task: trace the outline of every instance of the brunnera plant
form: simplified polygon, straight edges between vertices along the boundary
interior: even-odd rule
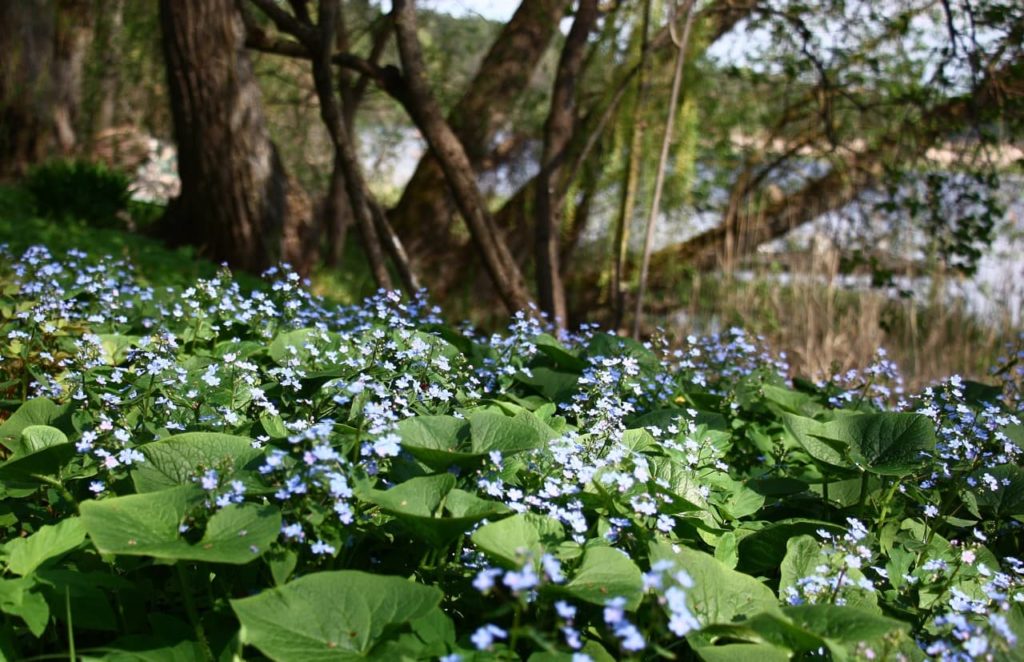
[[[8,658],[221,659],[508,659],[561,660],[1016,659],[1024,626],[1024,562],[1020,561],[1024,508],[1018,348],[1011,350],[989,386],[952,377],[919,393],[906,394],[884,353],[865,370],[817,381],[789,378],[786,363],[740,329],[674,344],[621,339],[591,327],[561,335],[528,311],[516,316],[503,334],[447,325],[423,295],[409,301],[385,291],[353,307],[328,307],[287,269],[270,270],[262,287],[244,289],[227,271],[184,287],[143,286],[128,263],[74,251],[58,257],[38,246],[17,257],[3,253],[0,298],[0,528],[0,655]]]

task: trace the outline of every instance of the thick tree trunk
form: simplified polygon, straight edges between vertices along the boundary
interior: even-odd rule
[[[77,144],[85,57],[92,37],[91,4],[84,0],[20,0],[0,2],[0,177],[21,175],[31,166],[52,155],[71,156]]]
[[[160,16],[182,191],[169,208],[166,227],[171,238],[181,243],[199,244],[205,255],[248,271],[259,271],[284,258],[301,270],[310,267],[310,254],[306,251],[312,210],[300,188],[289,179],[268,133],[261,97],[244,44],[245,32],[241,16],[233,0],[160,0]]]
[[[26,168],[42,159],[52,139],[52,133],[48,119],[52,101],[50,70],[52,61],[54,25],[52,3],[45,0],[26,0],[22,2],[0,2],[0,176],[16,176],[22,174]]]

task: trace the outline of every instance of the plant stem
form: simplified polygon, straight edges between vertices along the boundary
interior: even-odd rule
[[[71,662],[76,662],[77,658],[75,646],[73,623],[71,608],[69,587],[65,585],[65,604],[67,625],[68,647],[68,654]]]
[[[185,569],[183,563],[179,562],[176,566],[177,573],[186,610],[190,623],[191,623],[204,657],[207,662],[214,662],[215,658],[206,636],[196,608],[186,570]]]

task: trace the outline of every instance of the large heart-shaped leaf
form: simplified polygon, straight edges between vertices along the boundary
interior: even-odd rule
[[[676,550],[668,543],[653,543],[650,548],[652,565],[659,560],[671,560],[681,569],[688,573],[694,584],[687,592],[691,609],[702,625],[732,623],[734,619],[762,612],[778,612],[778,602],[774,593],[766,585],[749,575],[733,570],[709,554],[682,546]]]
[[[41,482],[39,476],[57,475],[75,454],[75,449],[62,430],[46,425],[28,425],[21,430],[19,442],[14,446],[18,449],[8,461],[0,465],[0,478],[8,480]]]
[[[849,469],[855,467],[849,456],[848,444],[831,436],[826,424],[806,417],[785,413],[782,417],[786,429],[795,439],[800,446],[816,461],[834,468]]]
[[[350,660],[366,657],[391,629],[425,616],[438,606],[443,595],[440,590],[397,577],[375,575],[358,571],[334,571],[309,574],[281,587],[264,591],[256,596],[231,601],[231,605],[243,627],[245,640],[273,660],[300,660],[317,661]]]
[[[903,476],[911,474],[921,466],[925,453],[934,449],[936,439],[932,422],[923,415],[907,412],[885,412],[841,417],[828,424],[826,434],[833,438],[843,440],[849,444],[852,457],[858,465],[872,473],[890,476]]]
[[[556,520],[536,514],[527,513],[515,515],[499,521],[486,524],[475,531],[472,536],[473,543],[496,561],[508,567],[518,568],[527,557],[539,559],[541,555],[557,546],[565,537],[562,525]]]
[[[81,517],[95,546],[104,553],[152,557],[171,560],[190,560],[242,564],[259,557],[279,534],[281,522],[280,513],[276,507],[252,504],[230,505],[216,512],[210,519],[201,540],[193,544],[184,538],[179,530],[190,510],[200,504],[206,495],[198,487],[184,486],[173,489],[81,503]]]
[[[20,445],[21,432],[27,427],[35,425],[50,425],[62,429],[66,428],[70,407],[66,405],[58,405],[47,398],[36,398],[24,402],[0,427],[0,443],[14,453],[24,452]]]
[[[1000,465],[977,471],[974,475],[978,485],[972,493],[979,508],[990,511],[997,517],[1017,516],[1024,515],[1024,469],[1016,465]],[[991,490],[986,474],[997,481],[997,489]]]
[[[604,545],[597,545],[586,548],[582,564],[573,577],[564,587],[565,592],[577,599],[603,606],[610,598],[621,597],[626,599],[626,609],[635,610],[639,604],[643,594],[643,583],[641,571],[631,559],[623,551]]]
[[[398,425],[398,432],[402,439],[402,447],[417,459],[435,469],[443,470],[453,465],[466,466],[477,463],[484,454],[469,449],[470,426],[468,421],[451,416],[418,416],[401,421]]]
[[[132,473],[132,478],[138,493],[152,492],[194,483],[195,478],[206,469],[214,469],[235,476],[247,465],[263,453],[259,449],[253,448],[251,438],[211,432],[193,432],[173,436],[141,446],[141,451],[147,460],[138,465]]]
[[[827,522],[800,518],[794,518],[772,523],[742,538],[739,543],[739,557],[738,570],[754,575],[773,572],[779,568],[787,552],[788,540],[801,535],[817,535],[817,530],[824,530],[836,534],[846,533],[845,527]]]
[[[358,492],[358,496],[365,501],[375,504],[398,519],[400,523],[414,535],[436,546],[441,546],[467,531],[477,522],[486,518],[503,516],[511,511],[503,504],[482,499],[471,493],[455,489],[456,479],[452,474],[445,473],[435,475],[412,478],[388,490],[365,490]]]
[[[8,569],[15,574],[25,576],[31,573],[46,561],[61,556],[75,548],[84,541],[87,532],[81,518],[70,517],[54,525],[44,526],[27,538],[16,538],[7,543],[4,547]]]
[[[514,418],[490,411],[476,411],[468,417],[470,422],[472,451],[476,453],[487,453],[495,450],[508,454],[536,448],[540,445],[541,438],[535,427]]]

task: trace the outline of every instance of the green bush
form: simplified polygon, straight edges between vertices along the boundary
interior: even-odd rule
[[[50,161],[29,171],[24,186],[33,196],[36,208],[41,215],[59,220],[81,219],[92,225],[104,227],[113,227],[122,225],[117,216],[128,208],[130,179],[124,173],[101,164],[75,160],[77,161]]]

